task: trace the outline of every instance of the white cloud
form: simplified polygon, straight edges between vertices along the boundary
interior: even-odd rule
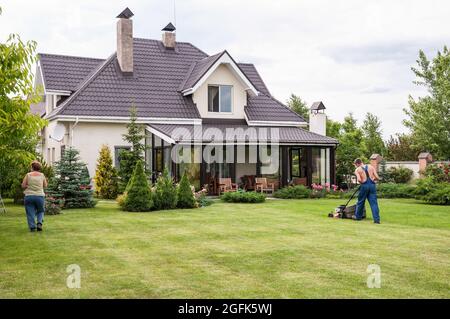
[[[383,122],[385,136],[405,130],[400,123],[405,116],[401,109],[407,105],[408,94],[419,95],[425,92],[412,84],[413,76],[410,67],[414,65],[419,49],[424,49],[427,54],[433,55],[445,45],[450,45],[450,2],[443,0],[426,1],[398,0],[296,1],[242,0],[213,1],[209,0],[178,0],[176,4],[177,36],[179,40],[191,42],[210,54],[226,49],[239,61],[254,62],[271,91],[279,100],[286,100],[291,93],[298,94],[311,103],[317,100],[324,100],[329,116],[340,120],[351,110],[360,121],[368,111],[380,116]],[[169,21],[173,21],[173,0],[83,1],[72,2],[43,0],[39,1],[7,0],[2,3],[3,14],[0,18],[0,39],[5,39],[10,32],[18,33],[25,39],[37,40],[39,51],[65,54],[104,57],[110,55],[115,50],[115,16],[128,5],[134,13],[134,34],[139,37],[160,38],[160,30]]]

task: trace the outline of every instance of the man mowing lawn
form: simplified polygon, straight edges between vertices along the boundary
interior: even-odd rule
[[[365,200],[368,199],[371,208],[373,219],[375,224],[380,224],[379,209],[377,199],[376,186],[375,182],[380,179],[374,167],[370,165],[364,165],[361,159],[357,158],[354,162],[356,168],[355,173],[357,180],[361,185],[359,190],[358,199],[355,215],[353,218],[355,220],[362,220],[363,208],[364,208]]]

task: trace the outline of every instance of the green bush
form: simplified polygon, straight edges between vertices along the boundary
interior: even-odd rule
[[[311,190],[306,187],[303,185],[299,185],[295,186],[290,186],[282,188],[278,190],[274,193],[274,197],[278,198],[287,199],[296,199],[309,198],[311,195]]]
[[[177,207],[180,208],[194,208],[196,205],[196,200],[193,193],[187,176],[185,172],[180,181],[177,191]]]
[[[382,183],[377,185],[377,194],[378,198],[414,198],[414,192],[416,187],[412,185],[406,184],[386,183]]]
[[[439,183],[440,182],[445,182],[450,183],[450,165],[448,164],[433,164],[427,166],[424,173],[425,176],[430,178],[435,182]]]
[[[154,197],[155,205],[155,209],[160,210],[168,209],[172,209],[176,208],[177,200],[177,191],[172,178],[169,174],[168,170],[165,169],[162,176],[158,177],[158,179],[155,188]]]
[[[433,177],[430,176],[419,180],[417,183],[417,187],[414,192],[416,199],[422,200],[431,204],[444,205],[450,205],[450,184],[446,182],[436,182]]]
[[[434,189],[427,194],[422,198],[425,202],[432,204],[439,205],[450,205],[450,184],[448,183],[438,183]]]
[[[117,202],[119,206],[123,208],[125,200],[127,196],[127,192],[125,192],[122,194],[117,196],[116,201]]]
[[[398,183],[402,184],[407,183],[411,180],[413,173],[411,169],[400,166],[401,167],[391,167],[384,172],[383,177],[383,182],[388,183]]]
[[[235,192],[227,192],[223,194],[220,198],[225,202],[232,203],[260,203],[265,201],[266,197],[263,193],[255,192],[251,192],[241,191],[242,190]]]
[[[213,201],[207,197],[205,192],[198,192],[196,198],[197,203],[197,207],[204,207],[212,205]]]
[[[58,200],[53,200],[53,198],[46,198],[45,201],[45,214],[48,215],[56,215],[61,213],[62,206],[59,202]]]
[[[150,211],[153,207],[152,193],[149,186],[142,162],[143,161],[138,161],[132,175],[130,182],[130,186],[128,190],[127,194],[123,203],[123,210],[127,211],[140,212]]]

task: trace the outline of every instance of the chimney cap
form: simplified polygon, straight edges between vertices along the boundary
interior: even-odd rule
[[[132,17],[133,15],[134,17],[134,15],[131,10],[127,7],[115,18],[123,18],[128,19]]]
[[[322,102],[323,101],[317,101],[319,102],[314,102],[311,107],[312,112],[313,111],[317,111],[326,109],[326,108]]]
[[[164,31],[168,31],[172,32],[176,30],[175,26],[170,22],[161,30]]]

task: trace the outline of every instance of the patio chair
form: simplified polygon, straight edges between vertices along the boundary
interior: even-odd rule
[[[232,182],[231,178],[219,178],[219,195],[224,192],[238,191],[237,190],[237,184]]]
[[[260,191],[261,193],[265,192],[269,192],[273,193],[275,190],[275,184],[273,183],[269,183],[267,180],[267,178],[256,178],[255,181],[256,187],[256,191]]]

